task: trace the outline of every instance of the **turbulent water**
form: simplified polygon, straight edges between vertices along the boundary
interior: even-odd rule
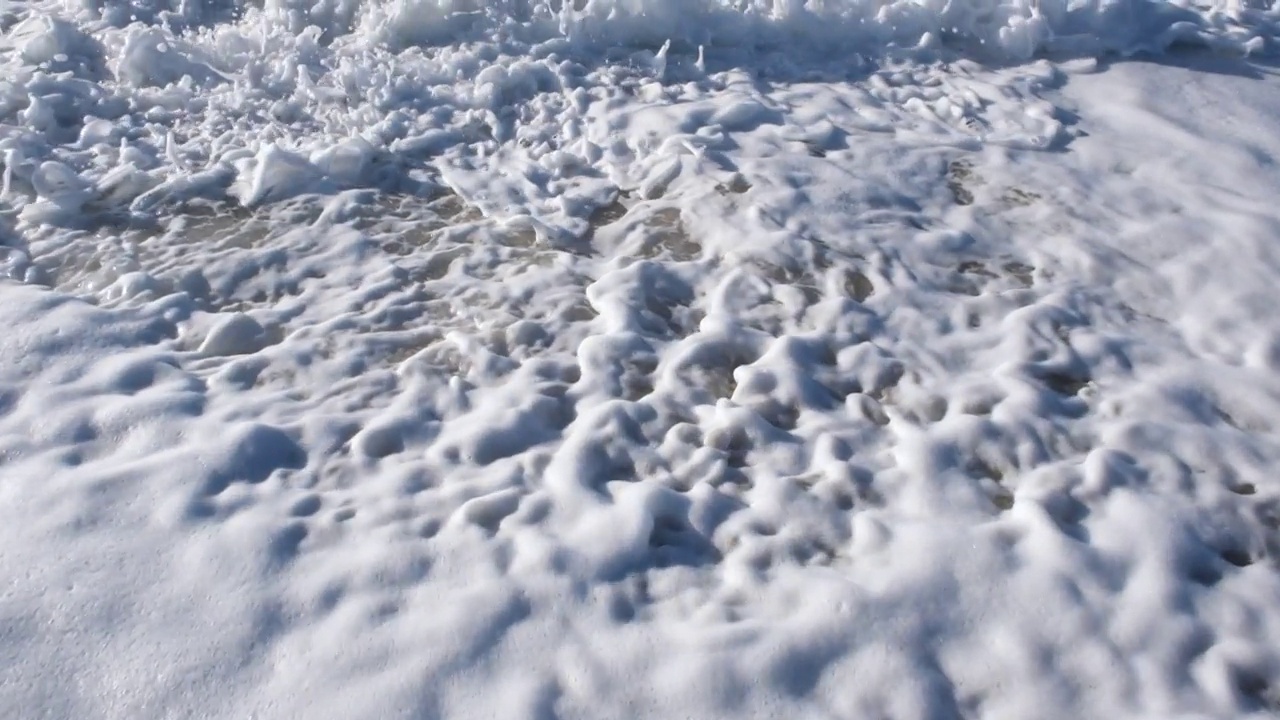
[[[321,2],[202,3],[9,3],[3,17],[6,74],[0,92],[7,191],[41,199],[29,212],[44,219],[84,207],[148,215],[157,204],[179,203],[192,196],[235,199],[248,206],[316,190],[412,184],[416,167],[435,154],[473,157],[518,143],[536,161],[556,152],[588,165],[605,138],[591,135],[583,118],[607,97],[630,88],[665,88],[671,92],[705,90],[719,73],[738,67],[776,79],[843,79],[868,74],[890,60],[925,64],[960,54],[989,62],[1020,62],[1044,52],[1081,56],[1161,50],[1175,43],[1199,44],[1241,53],[1262,49],[1274,20],[1270,9],[1245,5],[1180,5],[1132,0],[1113,2],[765,2],[747,3],[590,0],[576,3]],[[874,118],[903,111],[951,126],[961,138],[1045,144],[1053,140],[1037,123],[1015,118],[1013,127],[982,127],[982,113],[999,98],[928,91],[908,85],[897,94],[920,94],[922,108],[909,108],[909,97],[879,97],[867,111]]]
[[[1275,314],[1280,88],[1270,62],[1280,10],[1259,3],[585,0],[576,2],[83,2],[0,5],[0,715],[16,718],[1134,718],[1262,718],[1280,710],[1280,321]]]

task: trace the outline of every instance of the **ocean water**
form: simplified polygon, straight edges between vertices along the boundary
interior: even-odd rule
[[[608,146],[611,117],[592,123],[603,105],[627,102],[632,90],[671,94],[688,102],[734,75],[787,81],[860,80],[897,63],[904,67],[899,91],[873,93],[862,123],[896,128],[902,113],[951,129],[954,141],[1001,142],[1043,146],[1055,139],[1043,120],[976,91],[919,85],[930,66],[958,56],[989,64],[1016,65],[1044,53],[1072,58],[1160,51],[1172,45],[1201,45],[1236,54],[1262,50],[1273,26],[1271,10],[1246,4],[1189,4],[1126,0],[1114,2],[677,2],[596,0],[572,3],[322,2],[8,3],[4,15],[7,78],[1,92],[8,189],[37,197],[28,213],[42,221],[83,208],[150,216],[157,205],[180,203],[192,196],[230,197],[247,207],[308,193],[431,182],[436,174],[422,164],[438,156],[488,167],[479,157],[516,145],[535,161],[559,152],[563,161],[598,165]],[[765,117],[743,104],[729,123],[758,123]],[[694,122],[692,130],[726,123]]]
[[[738,0],[109,2],[5,2],[0,20],[0,715],[16,718],[1112,718],[1267,718],[1280,710],[1280,321],[1275,314],[1280,85],[1273,62],[1278,10],[1264,3]]]

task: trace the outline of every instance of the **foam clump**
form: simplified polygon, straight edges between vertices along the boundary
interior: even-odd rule
[[[91,186],[73,169],[66,164],[55,161],[45,161],[39,165],[32,178],[34,189],[40,198],[67,210],[78,210],[89,199]]]
[[[182,42],[158,29],[151,29],[129,35],[118,63],[117,74],[120,79],[139,87],[163,87],[188,78],[200,83],[221,79],[220,74],[207,64],[194,59]]]
[[[66,20],[51,16],[33,16],[24,20],[9,31],[3,41],[5,45],[15,48],[26,63],[47,68],[54,71],[71,71],[79,74],[92,75],[100,71],[103,64],[103,49],[99,43],[78,26]]]
[[[66,164],[51,160],[40,163],[31,174],[30,181],[37,200],[22,207],[19,215],[24,221],[37,224],[48,223],[58,223],[73,219],[76,215],[93,196],[93,188],[90,182]]]
[[[250,354],[262,349],[269,343],[268,333],[258,321],[243,313],[233,313],[218,319],[199,346],[199,352],[204,355],[213,356],[226,356]]]
[[[357,138],[314,152],[309,161],[328,178],[339,183],[358,183],[362,180],[377,154],[376,148],[363,138]]]
[[[241,159],[235,163],[238,174],[229,191],[243,206],[252,207],[269,201],[288,197],[315,189],[324,177],[322,171],[303,156],[284,149],[275,144],[265,145],[254,157]]]

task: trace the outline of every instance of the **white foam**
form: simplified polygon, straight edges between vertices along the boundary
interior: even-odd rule
[[[510,143],[517,118],[524,129],[532,116],[564,113],[553,98],[580,85],[606,87],[623,74],[685,83],[707,75],[702,69],[764,52],[771,72],[855,71],[889,52],[935,54],[944,46],[992,59],[1023,60],[1041,51],[1130,52],[1161,49],[1173,42],[1195,42],[1247,52],[1270,38],[1270,15],[1258,9],[1126,0],[1104,3],[933,4],[912,2],[733,3],[590,0],[584,3],[457,4],[434,2],[268,3],[264,6],[191,3],[170,7],[109,2],[85,7],[25,4],[8,36],[10,77],[7,105],[31,134],[23,138],[34,156],[49,157],[84,172],[86,184],[97,184],[116,167],[105,161],[86,167],[77,153],[111,158],[120,139],[89,118],[130,119],[130,154],[150,151],[160,183],[232,162],[232,156],[274,145],[305,157],[325,155],[357,138],[369,147],[355,151],[337,179],[342,187],[386,184],[388,173],[367,164],[372,154],[389,146],[416,152],[484,155],[485,138]],[[1010,127],[983,134],[993,141],[1037,147],[1053,141],[1035,123],[1016,119]],[[761,120],[758,100],[744,96],[709,120],[727,130]],[[911,99],[895,92],[887,117],[867,107],[873,125],[905,131],[902,114],[919,114]],[[274,183],[252,202],[319,189],[296,178]],[[625,55],[631,71],[612,63],[594,72],[565,58],[594,64],[598,58]],[[114,206],[131,200],[121,187],[108,198]],[[988,112],[1012,110],[997,102]],[[570,150],[552,141],[552,152]],[[475,86],[456,81],[474,76]],[[543,219],[561,225],[565,217]]]
[[[1277,86],[1265,64],[1221,57],[1265,50],[1274,35],[1274,9],[1236,3],[605,0],[578,2],[166,2],[12,4],[0,11],[0,152],[0,588],[0,716],[155,717],[1262,717],[1280,707],[1280,584],[1275,580],[1280,336],[1274,317]],[[1170,53],[1159,68],[1114,60],[1174,43],[1207,46],[1217,56]]]

